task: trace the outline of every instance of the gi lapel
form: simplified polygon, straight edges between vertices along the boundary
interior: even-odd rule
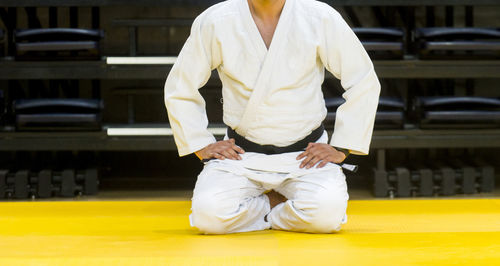
[[[280,59],[282,49],[281,48],[286,42],[287,33],[290,29],[294,0],[286,0],[268,51],[266,47],[265,44],[251,15],[247,0],[240,0],[240,9],[244,23],[247,27],[249,34],[252,34],[251,38],[259,53],[263,49],[267,50],[267,53],[263,62],[258,76],[255,82],[251,96],[239,124],[234,130],[239,134],[245,137],[251,124],[255,120],[258,107],[261,103],[268,92],[272,83],[270,79],[275,71],[279,71],[279,69],[275,69],[274,66],[275,62]]]

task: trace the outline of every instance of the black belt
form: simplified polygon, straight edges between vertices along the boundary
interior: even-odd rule
[[[234,131],[234,130],[229,127],[227,129],[227,134],[229,138],[235,138],[235,144],[241,147],[246,152],[254,152],[266,154],[268,155],[273,154],[279,154],[283,153],[292,152],[302,151],[306,149],[309,143],[317,141],[323,134],[325,130],[323,124],[321,126],[314,130],[309,135],[302,139],[288,146],[282,147],[271,145],[261,145],[248,140]],[[359,166],[343,163],[341,163],[336,165],[338,165],[347,170],[354,172],[356,172]],[[204,162],[209,161],[207,160],[203,160]]]
[[[321,126],[312,131],[309,135],[302,139],[288,146],[282,147],[271,145],[264,145],[258,144],[248,140],[234,131],[232,128],[228,127],[227,130],[227,134],[229,138],[235,138],[235,144],[242,148],[245,152],[254,152],[266,154],[278,154],[292,152],[302,151],[306,149],[309,143],[317,141],[323,134],[325,130],[323,124]]]

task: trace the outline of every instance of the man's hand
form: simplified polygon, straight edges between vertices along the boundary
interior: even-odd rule
[[[328,162],[336,163],[340,163],[344,161],[346,157],[344,153],[336,150],[335,148],[328,144],[322,143],[309,143],[305,151],[299,155],[296,159],[300,160],[304,158],[299,168],[305,168],[309,169],[319,162],[320,162],[317,168],[321,168],[325,166]]]
[[[197,156],[201,159],[210,159],[214,158],[222,160],[227,159],[237,160],[241,160],[241,156],[238,154],[242,154],[246,151],[236,145],[234,139],[227,139],[229,140],[219,141],[209,145],[199,151],[195,152]]]

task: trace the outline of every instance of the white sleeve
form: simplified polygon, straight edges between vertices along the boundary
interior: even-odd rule
[[[324,41],[322,46],[319,50],[320,57],[327,70],[331,72],[335,77],[341,80],[341,84],[345,91],[342,96],[346,101],[337,110],[334,131],[330,143],[333,146],[348,149],[354,154],[365,155],[369,154],[369,148],[372,136],[375,118],[380,92],[380,84],[376,75],[372,62],[360,41],[338,12],[331,8],[330,15],[323,20],[324,32]]]
[[[190,35],[183,47],[165,82],[164,91],[164,100],[173,134],[178,150],[179,155],[183,156],[199,150],[216,141],[214,137],[207,129],[208,121],[205,102],[198,90],[205,85],[209,78],[213,69],[217,68],[220,63],[220,51],[215,39],[213,25],[205,22],[206,13],[203,13],[196,18],[192,26]]]

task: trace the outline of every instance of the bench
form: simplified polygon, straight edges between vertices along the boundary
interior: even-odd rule
[[[421,128],[493,128],[500,126],[500,98],[481,97],[437,96],[432,97],[418,97],[413,106],[419,121]]]
[[[496,59],[500,58],[500,29],[488,28],[471,28],[473,27],[459,28],[434,27],[432,28],[420,28],[416,30],[415,34],[419,47],[419,54],[420,58],[434,58],[439,59],[444,58],[448,59],[452,58],[461,59]]]
[[[102,100],[96,99],[66,98],[60,98],[50,99],[46,98],[44,99],[18,99],[13,102],[13,106],[16,124],[16,130],[21,131],[84,131],[101,130],[101,111],[103,108],[103,104]]]
[[[17,60],[79,60],[100,59],[100,42],[104,35],[103,30],[91,29],[65,28],[45,28],[41,29],[30,29],[16,30],[14,34]]]
[[[380,97],[377,111],[375,121],[375,129],[395,129],[402,128],[404,123],[406,105],[402,99],[395,97]],[[339,106],[345,102],[344,98],[337,97],[325,99],[325,104],[327,108],[328,112],[325,121],[328,126],[326,127],[331,129],[331,125],[333,125],[335,120],[336,115],[336,111]]]
[[[404,39],[405,34],[403,30],[396,28],[353,28],[354,33],[355,33],[372,59],[402,59],[404,52]]]

